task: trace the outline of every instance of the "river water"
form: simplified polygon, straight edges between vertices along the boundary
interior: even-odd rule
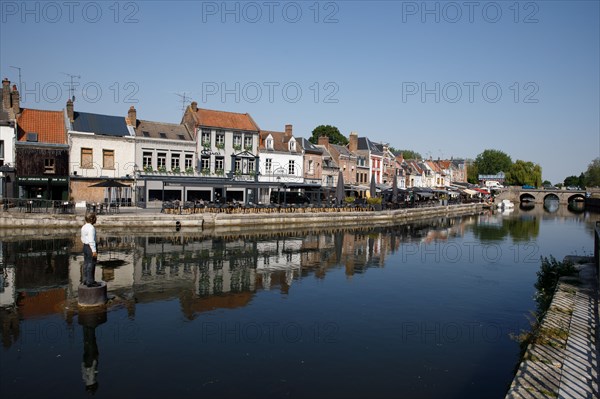
[[[177,231],[133,235],[98,231],[100,257],[97,278],[108,282],[110,302],[104,311],[82,313],[77,310],[76,296],[82,262],[81,247],[74,231],[52,233],[52,237],[2,237],[2,252],[0,392],[1,397],[83,397],[88,393],[103,397],[332,398],[503,398],[519,359],[519,344],[510,336],[529,327],[528,317],[535,308],[534,286],[541,256],[589,255],[593,253],[592,227],[600,215],[558,208],[550,212],[539,206],[527,210],[438,219],[373,229],[296,231],[277,234],[253,232],[218,234]]]

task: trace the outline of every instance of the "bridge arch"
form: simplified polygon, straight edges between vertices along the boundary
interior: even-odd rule
[[[577,200],[585,200],[585,197],[583,193],[577,193],[568,197],[568,198],[567,202],[570,203]]]
[[[543,199],[544,203],[546,200],[553,200],[560,201],[560,197],[557,194],[553,193],[549,193],[546,195],[544,195]]]
[[[519,201],[520,203],[527,202],[534,202],[536,201],[536,197],[533,194],[529,193],[521,193],[521,195],[519,197]]]

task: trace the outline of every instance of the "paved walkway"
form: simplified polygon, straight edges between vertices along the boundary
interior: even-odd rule
[[[541,324],[538,336],[528,347],[506,398],[511,399],[561,398],[568,399],[590,399],[599,397],[598,382],[598,278],[595,267],[591,262],[580,266],[579,278],[562,278],[559,283],[549,310]]]

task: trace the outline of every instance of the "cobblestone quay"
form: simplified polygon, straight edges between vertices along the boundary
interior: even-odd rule
[[[578,277],[564,277],[560,280],[548,311],[539,327],[544,339],[536,339],[528,347],[505,399],[529,399],[548,398],[589,399],[598,398],[598,349],[597,345],[598,309],[598,283],[596,267],[590,258],[590,262],[579,266]]]

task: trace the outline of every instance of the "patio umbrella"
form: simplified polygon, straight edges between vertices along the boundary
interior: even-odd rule
[[[375,177],[375,173],[373,172],[371,177],[370,188],[370,195],[373,199],[376,195],[376,186]]]
[[[398,201],[398,192],[397,177],[395,176],[393,177],[392,190],[392,202],[395,203]]]
[[[89,187],[99,187],[108,188],[108,194],[109,203],[112,196],[112,188],[116,188],[120,189],[126,187],[130,187],[129,185],[121,183],[115,180],[109,179],[110,180],[105,180],[101,182],[90,185]]]
[[[336,204],[341,204],[344,200],[344,195],[345,197],[344,190],[344,183],[343,174],[341,170],[340,169],[336,188],[336,194],[335,196],[336,200]]]

